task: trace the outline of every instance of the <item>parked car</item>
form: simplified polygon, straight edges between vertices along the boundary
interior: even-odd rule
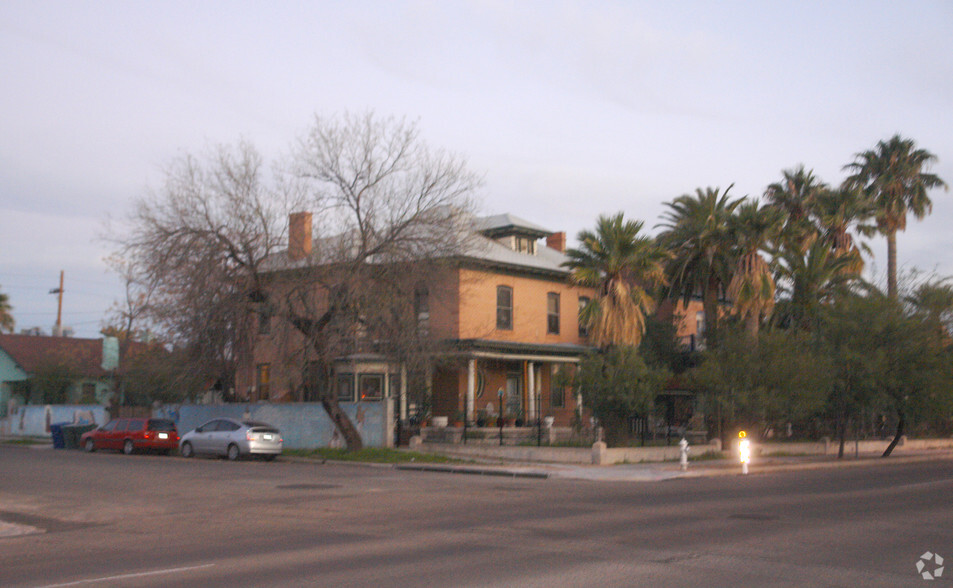
[[[239,421],[227,418],[219,418],[207,422],[182,436],[179,445],[181,456],[189,458],[196,454],[223,455],[234,461],[243,455],[259,455],[269,462],[282,452],[283,440],[278,429],[266,423],[251,421]]]
[[[138,450],[154,450],[166,455],[178,447],[179,438],[175,423],[171,419],[151,418],[122,418],[112,420],[98,428],[83,434],[80,439],[80,444],[88,453],[99,449],[108,449],[119,450],[126,454],[130,454]]]

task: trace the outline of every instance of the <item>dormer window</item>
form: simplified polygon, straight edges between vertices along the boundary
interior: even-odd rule
[[[536,253],[536,240],[528,237],[515,237],[515,250],[520,253],[525,253],[535,255]]]

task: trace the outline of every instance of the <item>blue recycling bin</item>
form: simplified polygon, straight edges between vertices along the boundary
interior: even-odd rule
[[[63,433],[63,427],[70,424],[69,422],[62,422],[49,425],[54,449],[65,449],[65,441]]]

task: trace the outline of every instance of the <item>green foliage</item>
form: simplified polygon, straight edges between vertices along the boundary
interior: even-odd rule
[[[651,412],[655,396],[659,393],[671,375],[668,370],[648,367],[636,348],[631,346],[613,346],[602,351],[591,353],[584,357],[576,374],[576,383],[581,391],[583,403],[598,420],[604,431],[607,445],[623,445],[629,436],[629,419],[635,416],[648,416]]]
[[[195,372],[187,368],[188,364],[180,352],[170,352],[160,346],[151,346],[147,349],[131,355],[127,360],[120,377],[126,405],[148,406],[156,401],[163,403],[171,403],[180,402],[206,389],[210,383],[205,379],[196,376]]]
[[[0,293],[0,332],[6,331],[9,332],[13,332],[15,324],[12,314],[13,309],[9,301],[9,296],[4,293]]]
[[[36,368],[30,379],[30,403],[45,404],[62,404],[67,402],[69,398],[69,391],[80,376],[79,372],[69,361],[53,358],[49,358]]]
[[[777,330],[760,333],[757,345],[752,345],[748,336],[735,329],[724,328],[718,348],[708,351],[699,367],[690,372],[689,381],[692,388],[704,395],[708,416],[721,416],[722,422],[715,423],[718,434],[737,427],[758,430],[763,436],[770,427],[781,431],[788,422],[794,422],[812,415],[822,408],[826,398],[825,379],[830,367],[824,357],[814,352],[814,345],[807,336]]]
[[[639,351],[646,364],[651,367],[667,369],[675,374],[680,374],[693,365],[696,360],[697,353],[686,351],[677,336],[677,329],[673,321],[660,319],[655,316],[646,317],[646,330]]]

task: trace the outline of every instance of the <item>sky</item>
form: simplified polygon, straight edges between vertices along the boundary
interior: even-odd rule
[[[103,261],[115,247],[103,239],[108,218],[123,219],[137,197],[161,183],[163,168],[174,159],[245,139],[270,159],[282,157],[315,117],[368,111],[416,120],[427,143],[461,155],[485,180],[478,197],[483,214],[510,213],[572,238],[602,215],[622,211],[654,235],[666,202],[700,187],[733,185],[731,195],[757,197],[786,170],[802,163],[827,183],[840,184],[854,155],[899,132],[939,157],[931,171],[953,184],[953,2],[939,1],[606,2],[592,1],[475,1],[147,2],[7,0],[0,2],[0,291],[9,294],[18,330],[38,326],[49,332],[56,319],[59,272],[64,271],[63,322],[82,337],[97,337],[109,308],[125,295],[120,282]],[[932,191],[933,213],[923,221],[912,220],[898,241],[900,267],[953,276],[953,192]],[[867,266],[882,275],[887,262],[884,238],[869,241],[874,254]]]

